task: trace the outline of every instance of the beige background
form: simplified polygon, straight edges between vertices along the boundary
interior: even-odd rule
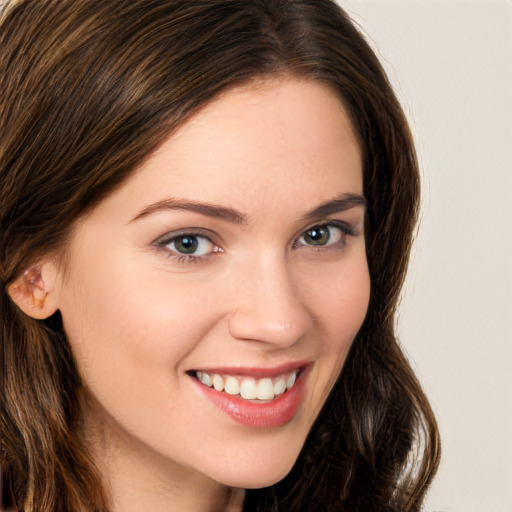
[[[417,139],[424,184],[423,214],[411,271],[402,305],[399,332],[437,413],[443,440],[443,457],[441,467],[427,502],[427,511],[466,512],[512,512],[512,223],[512,0],[340,0],[341,4],[370,36],[408,113]]]

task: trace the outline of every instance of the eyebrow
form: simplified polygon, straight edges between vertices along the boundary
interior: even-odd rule
[[[157,212],[164,211],[182,210],[195,212],[203,215],[220,219],[236,224],[246,224],[248,219],[247,215],[231,208],[218,205],[176,198],[167,198],[148,206],[131,221],[132,222]]]
[[[309,221],[317,219],[321,219],[333,214],[343,212],[358,207],[366,208],[367,202],[364,196],[359,194],[342,194],[333,199],[322,204],[305,214],[302,218],[303,221]]]
[[[213,204],[178,198],[167,198],[150,205],[145,208],[135,217],[130,222],[143,218],[157,212],[166,211],[182,210],[195,212],[207,216],[220,219],[231,223],[244,225],[248,223],[248,215],[232,208]],[[366,207],[367,202],[363,195],[356,194],[342,194],[318,206],[305,214],[302,218],[303,221],[309,221],[324,218],[333,214],[349,210],[356,207]]]

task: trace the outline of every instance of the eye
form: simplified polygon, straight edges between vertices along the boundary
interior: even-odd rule
[[[206,236],[197,233],[183,232],[178,233],[171,233],[164,236],[155,241],[154,245],[166,251],[170,257],[192,261],[200,257],[204,257],[217,252],[221,251],[220,247],[213,242]]]
[[[349,228],[331,224],[315,225],[309,229],[300,236],[296,244],[298,246],[305,246],[322,247],[343,244],[347,235],[351,234]]]
[[[186,234],[175,238],[166,244],[168,248],[180,254],[201,256],[213,251],[215,245],[205,237],[197,235],[192,235]]]

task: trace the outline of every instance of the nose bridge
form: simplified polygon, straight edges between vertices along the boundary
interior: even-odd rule
[[[285,258],[269,254],[256,258],[251,258],[245,270],[237,275],[236,297],[233,302],[234,306],[230,316],[229,326],[231,335],[236,338],[264,342],[284,346],[293,345],[307,330],[309,323],[308,311],[302,303]]]

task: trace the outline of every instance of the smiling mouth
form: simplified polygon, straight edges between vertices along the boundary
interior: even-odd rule
[[[301,369],[296,369],[275,377],[256,378],[252,377],[221,374],[203,371],[193,371],[189,374],[196,378],[201,384],[218,392],[236,397],[252,402],[268,403],[283,395],[295,386],[297,379],[301,373]]]

